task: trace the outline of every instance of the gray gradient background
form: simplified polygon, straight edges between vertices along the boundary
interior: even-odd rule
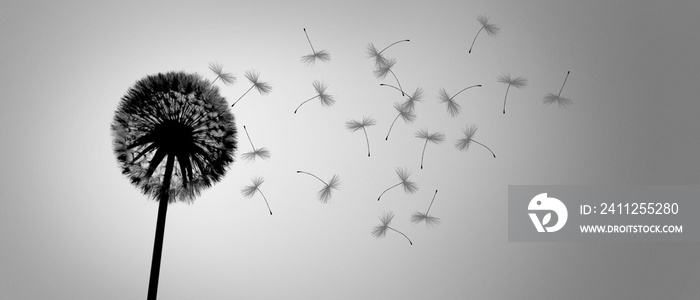
[[[2,1],[0,5],[0,120],[2,201],[0,207],[0,299],[143,299],[146,294],[153,243],[157,205],[140,194],[119,172],[112,150],[109,126],[118,102],[129,86],[145,75],[172,70],[194,71],[214,79],[206,64],[219,59],[240,81],[221,90],[232,101],[248,89],[242,72],[255,67],[274,86],[273,93],[264,97],[252,92],[233,109],[239,126],[247,125],[257,146],[269,147],[273,156],[269,162],[234,164],[222,182],[204,192],[194,205],[174,204],[168,212],[159,295],[161,299],[696,299],[700,293],[700,245],[693,243],[507,243],[507,185],[512,184],[590,184],[595,185],[700,184],[700,100],[700,17],[698,1],[488,1],[346,1],[266,2],[120,3]],[[413,40],[386,51],[399,61],[394,70],[408,91],[423,86],[427,101],[417,106],[418,121],[411,125],[398,122],[388,143],[382,140],[395,114],[391,105],[402,98],[372,77],[372,62],[364,57],[369,41],[380,47],[405,37]],[[299,102],[313,96],[312,80],[325,79],[339,102],[329,109],[310,102],[295,115],[291,113]],[[320,184],[309,176],[294,174],[299,168],[326,178],[339,173],[343,185],[326,206],[315,199]],[[377,194],[397,181],[394,170],[401,165],[410,168],[421,189],[412,196],[393,189],[378,203]],[[452,146],[466,124],[479,124],[476,139],[490,146],[499,157],[495,160],[480,146],[461,153]],[[413,247],[392,231],[379,241],[369,233],[385,209],[396,213],[393,225],[415,240]],[[457,97],[464,111],[452,119],[436,101],[440,87],[451,93],[472,84],[484,84]],[[378,125],[368,129],[373,156],[366,158],[363,134],[347,132],[343,122],[366,114],[378,119]],[[423,127],[447,133],[446,143],[428,145],[425,170],[419,170],[421,143],[412,133]],[[239,192],[254,174],[266,177],[262,187],[276,215],[268,216],[261,198],[244,199]],[[298,58],[310,52],[301,28],[307,27],[315,47],[331,52],[331,63],[307,67]],[[500,113],[506,86],[495,81],[502,72],[528,76],[528,87],[510,90],[507,116]],[[436,229],[409,223],[410,213],[426,210],[434,189],[441,190],[430,213],[444,220]],[[540,103],[547,92],[557,92],[567,70],[572,72],[563,94],[576,102],[566,111]],[[473,54],[466,54],[483,13],[503,29],[497,37],[479,36]],[[241,151],[251,150],[241,139]]]

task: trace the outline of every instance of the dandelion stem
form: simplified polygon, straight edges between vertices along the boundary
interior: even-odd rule
[[[271,210],[268,202],[265,196],[259,188],[256,188],[259,193],[260,191],[260,193],[263,197],[268,208],[270,215],[272,215],[272,211]]]
[[[315,175],[311,173],[303,171],[297,171],[297,173],[302,173],[313,176],[314,177],[323,183],[327,186],[328,184],[324,181]]]
[[[236,105],[235,104],[239,102],[251,89],[255,87],[255,85],[252,85],[246,92],[235,101],[232,105],[232,107]]]
[[[394,125],[397,120],[401,115],[401,113],[399,113],[393,121],[390,127],[386,137],[385,140],[388,140],[389,135]]]
[[[295,109],[294,113],[296,114],[298,109],[304,104],[320,96],[321,95],[317,95],[303,102]]]
[[[256,151],[256,150],[248,133],[246,126],[244,124],[243,128],[244,126],[244,132],[245,130],[248,139],[254,152]]]
[[[161,261],[164,236],[165,223],[166,219],[169,197],[170,183],[174,165],[174,155],[169,154],[167,159],[165,172],[161,189],[160,195],[156,229],[153,254],[147,299],[152,300],[156,300],[159,278],[159,274]]]
[[[496,156],[492,150],[490,148],[483,144],[479,142],[472,139],[471,141],[476,143],[484,147],[491,152],[494,158],[496,158]]]
[[[213,85],[216,80],[220,78],[220,76],[217,76],[212,82],[211,84]]]
[[[363,126],[362,128],[366,138],[367,147],[368,151],[368,157],[370,157],[370,148],[368,138],[365,127]]]
[[[314,49],[312,44],[311,43],[305,28],[303,28],[305,34],[308,42],[309,42],[310,45],[313,53],[316,54],[316,51]]]
[[[405,96],[405,94],[397,77],[393,71],[390,68],[389,71],[395,79],[396,80],[399,87],[400,92],[401,90],[402,96]]]
[[[504,115],[506,112],[505,107],[506,109],[506,102],[509,89],[511,85],[512,84],[509,84],[506,91],[504,99],[503,112]]]
[[[473,47],[476,39],[481,31],[483,30],[485,26],[482,26],[474,38],[468,53],[471,53]]]
[[[427,145],[428,139],[426,139],[422,153],[421,160],[421,169],[423,169],[423,163],[424,155]]]
[[[388,188],[381,193],[377,200],[379,201],[380,199],[384,194],[385,193],[389,190],[397,186],[402,184],[402,182],[400,182]]]
[[[379,52],[377,53],[380,54],[387,49],[392,46],[398,43],[403,42],[408,42],[411,40],[407,39],[405,40],[401,40],[393,43],[386,47],[382,50]]]
[[[429,207],[426,212],[426,215],[428,215],[429,211],[431,208],[435,199],[436,193],[437,195],[438,190],[436,188],[436,190],[429,206]]]
[[[382,84],[384,83],[380,84],[380,86],[386,86],[391,87],[401,92],[402,94],[402,95],[406,96],[410,98],[410,96],[406,95],[403,90],[395,86],[388,84]],[[393,75],[393,72],[392,73]]]
[[[567,71],[567,74],[565,78],[564,83],[563,83],[561,88],[557,96],[557,97],[561,97],[560,96],[563,90],[565,84],[568,78],[570,71]]]
[[[402,235],[409,241],[410,245],[412,245],[412,241],[403,233],[389,226],[387,226],[387,228],[392,230]]]
[[[461,90],[451,97],[450,100],[454,99],[454,98],[462,92],[468,89],[475,87],[481,87],[482,85],[478,84],[480,85],[475,85],[467,87]]]

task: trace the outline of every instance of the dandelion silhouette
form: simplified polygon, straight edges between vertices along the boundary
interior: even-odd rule
[[[483,85],[474,85],[465,88],[461,90],[454,95],[450,97],[444,88],[439,91],[440,95],[439,94],[439,99],[440,103],[446,103],[448,112],[451,117],[455,117],[459,114],[460,110],[460,105],[453,99],[458,95],[464,91],[471,88],[476,87],[480,87]]]
[[[556,96],[552,93],[548,93],[545,97],[544,96],[543,103],[548,105],[550,104],[557,103],[560,108],[571,105],[573,101],[572,100],[567,98],[561,97],[561,93],[567,80],[570,73],[570,71],[567,71],[567,73],[564,82],[561,87],[559,92]]]
[[[330,54],[325,50],[321,50],[317,52],[315,50],[308,36],[308,34],[305,28],[303,28],[305,34],[310,46],[312,50],[312,54],[302,56],[301,61],[309,65],[314,65],[317,59],[323,62],[328,62],[330,59]]]
[[[222,83],[223,81],[225,85],[231,84],[235,84],[236,78],[232,73],[224,73],[223,70],[223,65],[220,63],[216,62],[214,63],[210,63],[208,68],[218,76],[213,80],[211,84],[213,84],[217,79],[221,79]]]
[[[170,72],[145,77],[135,83],[121,99],[111,126],[114,151],[123,174],[144,193],[159,203],[148,293],[148,299],[156,299],[166,217],[168,204],[179,201],[191,203],[202,190],[219,181],[224,175],[229,164],[234,162],[234,153],[237,146],[234,116],[229,111],[227,102],[219,93],[218,88],[198,75],[181,72]]]
[[[303,171],[297,171],[297,173],[301,173],[309,175],[314,177],[323,183],[324,187],[318,192],[319,201],[323,203],[328,203],[331,197],[332,190],[338,190],[340,183],[338,175],[334,175],[328,183],[324,181],[317,176],[311,173]]]
[[[432,206],[435,199],[436,193],[437,195],[438,190],[436,190],[432,199],[429,207],[425,213],[419,212],[414,213],[409,220],[413,223],[417,224],[421,222],[425,221],[427,227],[435,226],[441,222],[440,218],[439,218],[429,215],[429,212]]]
[[[382,79],[386,77],[389,72],[394,77],[398,85],[398,89],[402,94],[402,96],[406,96],[397,77],[393,71],[392,70],[393,66],[396,64],[396,60],[392,58],[385,61],[387,62],[377,67],[373,72],[376,78]]]
[[[384,194],[389,190],[400,185],[404,186],[403,187],[405,192],[411,194],[415,193],[418,189],[416,183],[408,180],[411,174],[410,172],[402,168],[397,168],[396,172],[400,179],[400,182],[388,188],[382,192],[379,196],[377,200],[379,201]]]
[[[408,39],[404,39],[406,40],[401,40],[393,43],[386,47],[380,51],[378,51],[376,47],[371,43],[368,45],[367,50],[368,58],[373,58],[375,61],[375,68],[379,68],[380,67],[388,62],[386,58],[382,55],[383,52],[392,46],[399,43],[403,42],[407,42],[411,41]]]
[[[241,191],[241,192],[245,197],[250,198],[256,194],[256,192],[260,192],[260,193],[264,199],[270,214],[271,215],[272,215],[272,211],[271,210],[268,202],[266,198],[262,192],[259,188],[262,183],[264,182],[264,178],[260,177],[255,177],[250,181],[252,181],[252,185],[245,186]]]
[[[232,104],[232,107],[242,99],[251,89],[256,88],[260,94],[267,94],[271,92],[272,86],[268,83],[259,81],[259,73],[255,71],[246,71],[245,76],[253,85],[241,96]]]
[[[412,241],[403,233],[389,226],[394,216],[393,212],[386,212],[379,216],[380,222],[381,220],[381,225],[375,226],[372,231],[372,235],[377,238],[381,238],[385,237],[386,233],[389,229],[394,231],[402,235],[409,241],[410,245],[412,245]]]
[[[362,129],[365,135],[366,139],[367,146],[368,152],[368,158],[370,155],[370,148],[366,130],[366,127],[376,125],[376,120],[372,119],[371,117],[363,116],[363,117],[362,121],[352,120],[347,121],[345,125],[347,130],[348,129],[352,132],[358,131],[356,130]]]
[[[482,146],[491,152],[491,153],[495,159],[497,157],[496,156],[492,150],[490,148],[483,144],[479,142],[474,140],[473,137],[474,136],[477,129],[477,125],[472,125],[468,127],[465,127],[462,131],[465,137],[458,140],[458,141],[455,145],[455,147],[459,150],[467,150],[471,144],[473,142]]]
[[[395,111],[396,109],[398,113],[391,125],[386,136],[385,140],[388,140],[388,138],[393,127],[395,123],[398,119],[400,117],[407,123],[411,123],[415,120],[417,116],[413,113],[409,106],[406,101],[406,103],[395,103],[394,105]]]
[[[512,78],[510,74],[503,74],[497,78],[497,81],[508,85],[504,99],[503,112],[504,115],[507,111],[505,110],[508,92],[510,87],[512,86],[517,88],[520,89],[527,85],[528,81],[525,77],[521,76],[520,76],[516,78]]]
[[[327,107],[331,106],[335,103],[335,99],[332,95],[326,94],[326,89],[328,88],[327,84],[320,81],[314,81],[313,86],[317,94],[317,95],[308,99],[303,102],[295,109],[294,113],[296,114],[299,108],[306,103],[316,98],[320,100],[322,106],[326,106]]]
[[[500,29],[497,25],[491,24],[489,22],[489,17],[484,15],[477,16],[477,20],[482,26],[474,38],[468,53],[471,53],[475,42],[479,34],[484,29],[489,36],[494,36],[498,34],[500,30]]]
[[[242,153],[242,158],[249,161],[254,162],[257,157],[258,157],[265,160],[270,158],[271,154],[269,150],[264,147],[260,148],[255,148],[249,135],[246,127],[244,124],[244,130],[253,150],[254,151],[247,152],[243,154]]]
[[[442,133],[437,132],[431,133],[426,129],[421,129],[415,133],[415,138],[425,139],[425,142],[421,158],[421,169],[423,169],[423,160],[428,141],[438,144],[445,140],[445,135]]]
[[[412,113],[413,113],[415,109],[415,103],[420,102],[422,102],[423,96],[423,92],[422,88],[418,87],[415,92],[411,95],[407,94],[403,94],[407,97],[407,100],[402,104]],[[402,90],[395,86],[388,84],[380,84],[380,86],[384,86],[393,88],[401,92],[402,92]]]

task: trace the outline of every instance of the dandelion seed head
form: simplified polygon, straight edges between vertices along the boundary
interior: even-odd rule
[[[235,121],[224,98],[219,93],[218,88],[198,75],[181,72],[170,72],[147,76],[136,82],[121,99],[111,126],[114,151],[123,174],[145,194],[158,201],[164,196],[162,188],[166,170],[166,161],[172,157],[174,163],[167,196],[168,202],[182,201],[191,202],[203,189],[212,185],[222,178],[230,164],[235,161],[234,156],[237,146]]]
[[[257,191],[264,181],[264,178],[257,176],[251,179],[252,183],[251,185],[248,185],[244,187],[241,191],[241,192],[244,196],[249,198],[250,197],[254,196]]]
[[[329,88],[327,84],[321,81],[316,80],[312,83],[320,101],[322,105],[327,107],[332,106],[335,102],[335,100],[333,96],[326,93],[326,89]]]
[[[372,118],[367,116],[363,116],[363,118],[361,121],[353,120],[347,121],[345,125],[347,129],[353,132],[370,126],[376,125],[376,121]]]
[[[331,57],[329,53],[325,50],[321,50],[308,55],[302,56],[301,61],[306,64],[309,65],[315,65],[316,61],[319,60],[323,62],[327,62],[330,61]]]
[[[325,204],[326,203],[331,199],[333,190],[338,190],[339,188],[340,183],[339,176],[337,175],[333,175],[333,176],[329,182],[318,192],[318,196],[320,201]]]
[[[497,81],[520,89],[527,85],[528,81],[525,77],[521,76],[514,78],[512,78],[510,74],[501,74],[497,79]]]
[[[490,23],[489,22],[490,18],[485,15],[481,15],[477,17],[477,21],[481,24],[486,32],[489,36],[493,36],[497,35],[500,31],[500,29],[497,25]]]
[[[543,103],[547,105],[550,105],[555,103],[559,106],[557,107],[563,108],[572,104],[573,102],[571,99],[563,97],[558,96],[552,93],[548,93],[543,99]]]
[[[379,68],[384,65],[388,63],[388,61],[378,50],[371,42],[367,47],[367,58],[374,58],[375,62],[375,68]]]
[[[421,212],[416,212],[411,216],[410,220],[411,222],[416,224],[420,223],[424,221],[426,223],[426,227],[432,227],[436,225],[441,223],[441,222],[440,218],[425,214]]]
[[[410,193],[414,193],[418,190],[418,186],[415,182],[409,181],[409,178],[411,174],[411,172],[407,170],[402,168],[398,168],[396,171],[397,174],[400,179],[402,187],[403,187],[405,192]]]
[[[260,158],[266,160],[270,158],[271,154],[269,150],[264,147],[261,147],[252,151],[242,154],[242,158],[245,160],[249,161],[254,162],[256,158]]]
[[[222,64],[218,62],[213,62],[209,64],[209,69],[216,74],[218,78],[219,78],[223,81],[225,85],[231,84],[235,84],[236,78],[232,73],[224,73],[223,70],[223,64]]]
[[[455,146],[458,150],[463,150],[468,149],[471,144],[473,136],[474,136],[477,129],[477,125],[472,125],[463,129],[462,130],[464,137],[459,139]]]
[[[399,115],[406,123],[410,123],[414,122],[417,117],[415,113],[410,109],[406,103],[394,103],[394,105],[393,105],[395,109],[399,114]]]
[[[439,92],[439,102],[442,103],[446,103],[447,105],[447,110],[449,114],[451,117],[455,117],[459,114],[461,107],[446,91],[443,87]]]
[[[268,83],[259,81],[259,73],[255,71],[246,71],[245,76],[254,86],[257,89],[260,94],[267,94],[271,92],[272,88],[272,86]]]
[[[417,138],[424,139],[426,140],[437,144],[445,140],[445,136],[443,133],[437,132],[431,133],[426,129],[421,129],[415,133],[415,137]]]
[[[412,113],[414,112],[415,108],[415,103],[424,101],[423,100],[423,91],[421,87],[417,87],[415,92],[411,95],[409,95],[407,100],[404,102],[404,106]]]
[[[381,225],[375,226],[372,231],[372,235],[377,238],[383,238],[388,230],[390,224],[394,216],[393,212],[383,212],[379,217],[379,219],[381,223]]]
[[[386,77],[396,63],[397,62],[395,59],[391,58],[386,60],[386,62],[376,67],[376,68],[373,72],[374,76],[380,79],[382,79]]]

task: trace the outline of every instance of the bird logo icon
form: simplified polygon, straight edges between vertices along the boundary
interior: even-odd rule
[[[555,198],[548,197],[547,193],[541,193],[532,198],[528,206],[529,215],[538,232],[555,232],[561,229],[566,224],[568,217],[568,211],[563,202]],[[547,213],[543,216],[541,220],[537,217],[536,211],[546,211]],[[552,212],[556,214],[557,220],[555,224],[548,226],[552,221]]]

